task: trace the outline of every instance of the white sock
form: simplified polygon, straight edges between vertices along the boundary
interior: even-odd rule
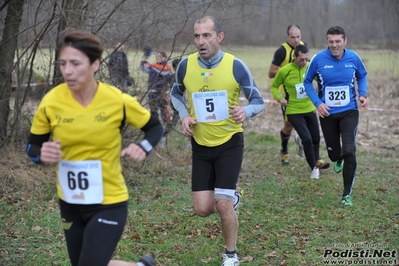
[[[144,266],[146,265],[141,262],[137,262],[137,265],[140,266]]]

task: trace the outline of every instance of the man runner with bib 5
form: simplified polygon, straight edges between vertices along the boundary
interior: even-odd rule
[[[236,248],[238,229],[238,219],[233,205],[237,206],[238,202],[234,203],[236,196],[236,186],[239,176],[243,157],[244,141],[242,122],[247,118],[253,117],[264,109],[264,102],[249,70],[243,62],[232,55],[221,51],[220,44],[224,37],[220,22],[210,15],[197,20],[194,26],[194,39],[198,52],[194,53],[183,59],[178,66],[176,73],[176,81],[171,91],[171,97],[173,105],[178,112],[182,123],[183,134],[191,139],[192,147],[192,193],[195,214],[205,217],[217,212],[221,220],[221,225],[226,247],[225,255],[223,253],[223,266],[235,266],[239,264]],[[241,91],[249,101],[248,106],[239,107],[239,98]],[[187,91],[189,111],[187,109],[184,98],[183,93]]]

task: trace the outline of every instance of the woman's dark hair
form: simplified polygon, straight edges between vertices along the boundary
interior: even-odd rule
[[[58,52],[60,52],[62,48],[67,47],[72,47],[82,52],[87,55],[89,59],[91,64],[97,60],[97,59],[101,60],[103,50],[103,46],[101,41],[98,37],[94,35],[80,30],[74,29],[66,29],[60,33],[57,46]]]

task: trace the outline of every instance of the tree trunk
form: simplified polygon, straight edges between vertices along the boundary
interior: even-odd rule
[[[57,29],[58,34],[65,29],[69,27],[78,28],[82,27],[82,20],[84,11],[84,7],[82,1],[70,0],[63,0],[62,9],[64,12],[58,24],[58,31]],[[53,87],[63,82],[63,78],[58,66],[58,50],[55,50],[55,65],[53,75]],[[85,5],[90,4],[91,0],[84,4]],[[57,41],[58,43],[58,36]]]
[[[25,3],[25,0],[11,0],[8,4],[3,36],[0,46],[0,122],[0,146],[4,145],[7,138],[8,119],[10,111],[10,106],[12,77],[12,73],[14,69],[14,58],[16,50],[18,46],[18,41],[19,29],[23,12],[23,7]]]

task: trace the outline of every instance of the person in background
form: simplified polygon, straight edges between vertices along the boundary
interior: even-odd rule
[[[274,78],[279,69],[289,63],[293,60],[293,52],[295,47],[300,44],[307,45],[301,39],[301,31],[299,25],[290,25],[287,29],[287,42],[283,43],[275,52],[270,66],[268,75],[270,79]],[[290,164],[288,152],[288,144],[291,134],[293,127],[287,118],[286,113],[285,106],[281,105],[281,109],[283,114],[284,125],[280,132],[281,142],[281,152],[280,150],[282,164],[287,166]],[[305,156],[302,144],[299,135],[295,135],[295,141],[297,145],[297,152],[299,156],[303,157]],[[281,86],[279,89],[282,97],[285,97],[286,93]]]
[[[311,170],[310,179],[319,179],[320,174],[319,169],[326,169],[331,165],[320,158],[319,152],[320,146],[320,137],[319,126],[317,116],[315,111],[315,107],[306,94],[303,83],[305,73],[307,68],[309,57],[309,50],[307,46],[299,44],[294,48],[293,61],[280,69],[275,77],[271,86],[271,91],[274,97],[281,105],[286,107],[286,113],[288,120],[297,132],[302,141],[307,162]],[[286,96],[282,97],[279,92],[279,86],[283,86]]]
[[[115,86],[120,89],[124,92],[127,92],[127,88],[130,83],[130,86],[132,82],[130,79],[127,56],[124,50],[124,44],[118,43],[115,48],[116,49],[110,56],[108,62],[108,66],[112,83]]]
[[[166,125],[170,118],[168,106],[167,95],[167,91],[171,88],[168,86],[172,77],[172,73],[169,64],[167,64],[167,56],[165,52],[162,51],[156,54],[156,63],[151,63],[147,60],[142,60],[140,64],[141,70],[148,74],[148,100],[150,107],[151,112],[153,116],[158,116],[158,110],[160,111],[161,115],[162,122]]]
[[[170,100],[169,103],[169,104],[173,112],[172,114],[172,118],[168,121],[165,127],[165,131],[164,135],[161,139],[158,145],[159,147],[164,148],[164,146],[166,139],[167,136],[179,120],[179,116],[177,110],[176,110]],[[169,87],[171,88],[173,85],[175,81],[175,74],[177,67],[181,60],[182,59],[174,59],[172,62],[172,66],[173,72],[170,79]],[[168,91],[167,93],[169,94],[170,92]]]
[[[343,28],[339,26],[333,26],[327,30],[326,34],[328,47],[313,56],[306,73],[304,84],[307,94],[317,109],[329,157],[333,163],[334,169],[337,174],[342,171],[343,179],[343,185],[342,204],[350,206],[353,204],[351,195],[357,169],[356,148],[356,135],[359,117],[357,94],[361,107],[367,107],[367,71],[359,55],[353,51],[345,48],[347,41],[347,37]],[[319,89],[318,93],[315,92],[312,82],[317,77]],[[357,84],[355,87],[355,80]]]
[[[50,163],[57,164],[57,192],[59,199],[60,212],[70,261],[73,266],[82,265],[111,266],[125,265],[138,266],[156,266],[152,255],[143,255],[136,264],[111,259],[125,226],[128,210],[128,190],[122,172],[121,157],[126,157],[136,161],[143,161],[160,139],[163,133],[163,129],[157,117],[151,115],[149,111],[140,105],[137,99],[108,84],[96,81],[95,74],[99,69],[103,51],[102,43],[97,36],[78,30],[68,29],[60,33],[57,49],[59,53],[59,66],[65,82],[53,88],[42,99],[34,116],[26,151],[29,158],[36,163]],[[139,143],[131,143],[123,149],[121,130],[125,123],[144,132],[144,138]]]
[[[176,81],[171,91],[171,100],[181,119],[183,134],[191,139],[192,147],[192,195],[195,214],[205,217],[215,213],[219,214],[226,249],[223,255],[223,266],[239,265],[239,261],[236,251],[238,232],[238,218],[233,205],[237,196],[236,186],[240,171],[243,158],[244,140],[242,124],[244,120],[260,113],[264,108],[264,103],[250,71],[244,62],[233,56],[220,50],[220,44],[225,35],[218,20],[211,16],[205,16],[195,22],[194,27],[194,39],[197,52],[183,59],[178,66],[176,74]],[[248,100],[248,105],[243,107],[239,106],[239,98],[241,91]],[[187,107],[184,96],[187,91],[188,105]]]

